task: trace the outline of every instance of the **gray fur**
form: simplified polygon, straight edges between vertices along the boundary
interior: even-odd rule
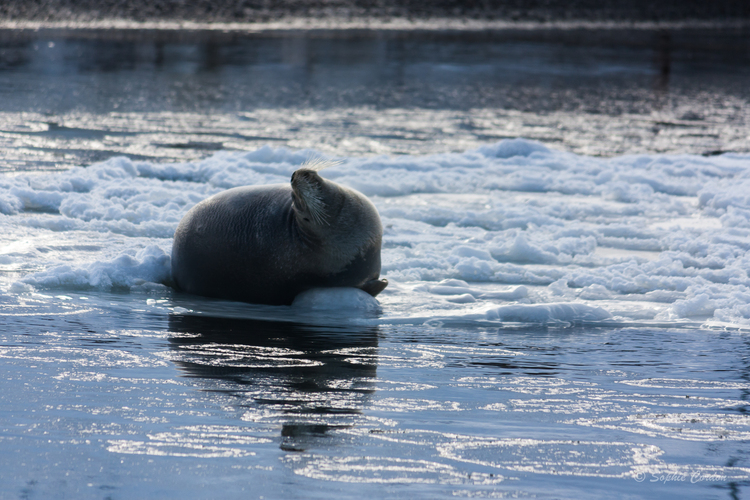
[[[304,167],[293,173],[291,185],[248,186],[231,189],[208,198],[191,209],[181,221],[175,233],[172,255],[172,274],[178,289],[200,295],[264,304],[290,304],[297,294],[314,287],[348,286],[360,288],[374,296],[385,288],[387,281],[379,279],[382,226],[375,206],[361,193],[321,178],[316,171]]]

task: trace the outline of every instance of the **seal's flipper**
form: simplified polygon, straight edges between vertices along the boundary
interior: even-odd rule
[[[387,279],[374,279],[364,283],[360,288],[364,291],[375,297],[387,287],[388,283]]]

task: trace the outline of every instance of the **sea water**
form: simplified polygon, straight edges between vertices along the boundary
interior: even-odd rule
[[[417,146],[389,108],[294,106],[301,133],[310,143],[318,133],[322,147],[270,140],[238,152],[220,142],[216,152],[194,140],[169,149],[188,111],[131,109],[126,116],[155,126],[151,132],[108,129],[107,120],[120,120],[110,95],[99,110],[83,95],[73,111],[54,106],[48,119],[29,100],[30,115],[6,103],[4,139],[18,160],[0,180],[0,400],[0,498],[257,498],[446,497],[637,498],[743,498],[750,480],[748,339],[750,286],[747,251],[750,246],[750,155],[740,150],[709,156],[679,151],[679,139],[667,155],[638,144],[625,155],[597,157],[540,140],[478,137]],[[172,290],[170,265],[171,237],[182,215],[200,200],[230,187],[288,182],[292,172],[308,159],[323,156],[341,161],[321,175],[365,193],[379,209],[384,227],[382,274],[391,284],[375,299],[351,289],[313,290],[283,308],[197,298]],[[255,123],[291,113],[289,106],[270,109],[191,111],[190,134],[199,129],[195,120]],[[378,146],[327,122],[348,112],[358,130],[401,129]],[[423,106],[396,116],[447,116],[446,107]],[[88,78],[85,71],[59,71],[63,86]],[[86,151],[122,153],[84,167]],[[54,50],[61,42],[32,39],[26,49]],[[73,118],[96,124],[97,129],[64,125]],[[196,159],[157,156],[165,150]],[[723,148],[736,139],[718,133]],[[502,112],[491,106],[476,114]]]

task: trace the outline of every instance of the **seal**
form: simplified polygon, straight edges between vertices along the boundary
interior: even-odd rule
[[[321,177],[317,171],[330,164],[318,162],[303,165],[291,176],[291,184],[237,187],[217,194],[197,204],[183,217],[175,232],[171,263],[174,282],[178,289],[193,294],[252,303],[277,305],[290,304],[298,294],[315,287],[357,287],[376,297],[387,285],[387,280],[380,279],[382,226],[376,207],[361,193]]]

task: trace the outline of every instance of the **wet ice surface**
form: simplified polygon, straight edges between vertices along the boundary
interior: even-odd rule
[[[249,44],[270,52],[253,85],[237,83],[249,73],[228,61],[210,71],[200,67],[202,45],[163,42],[167,71],[158,68],[157,41],[115,43],[95,59],[95,45],[40,36],[3,53],[6,99],[1,100],[6,173],[0,180],[0,468],[0,498],[144,498],[148,497],[225,498],[447,497],[636,498],[744,498],[750,482],[748,328],[750,321],[747,263],[750,221],[745,87],[736,85],[748,69],[730,50],[731,69],[717,62],[724,86],[712,86],[710,71],[688,77],[707,93],[679,92],[680,50],[674,48],[666,90],[657,51],[642,49],[632,57],[606,49],[629,64],[604,81],[599,55],[565,70],[548,53],[547,73],[499,88],[486,83],[507,74],[508,66],[450,66],[473,52],[457,41],[404,42],[418,60],[442,47],[448,64],[407,61],[399,66],[402,85],[377,95],[359,92],[393,70],[388,64],[364,64],[342,79],[349,60],[339,55],[315,64],[331,48],[357,46],[301,37]],[[329,152],[344,161],[322,175],[365,192],[376,205],[384,221],[383,273],[391,283],[376,301],[350,290],[313,291],[290,307],[264,307],[191,297],[172,291],[169,261],[172,233],[183,214],[202,198],[236,185],[288,182],[292,171],[310,157]],[[589,68],[590,77],[571,77],[564,99],[537,102],[562,82],[548,74]],[[225,40],[206,61],[245,52]],[[620,114],[592,114],[593,101],[627,108]],[[391,36],[361,43],[393,56]],[[598,102],[583,94],[626,81]],[[364,71],[363,83],[343,95],[341,85]],[[336,97],[341,102],[297,102],[299,95]],[[429,69],[434,93],[414,82]],[[527,89],[529,100],[507,97],[512,88]],[[289,76],[291,89],[277,88],[278,75],[274,71]],[[102,67],[70,70],[71,65],[93,60]],[[700,156],[715,150],[734,150],[734,154]],[[504,134],[544,140],[504,140]],[[95,163],[119,152],[131,156]],[[496,40],[479,47],[509,48]]]

